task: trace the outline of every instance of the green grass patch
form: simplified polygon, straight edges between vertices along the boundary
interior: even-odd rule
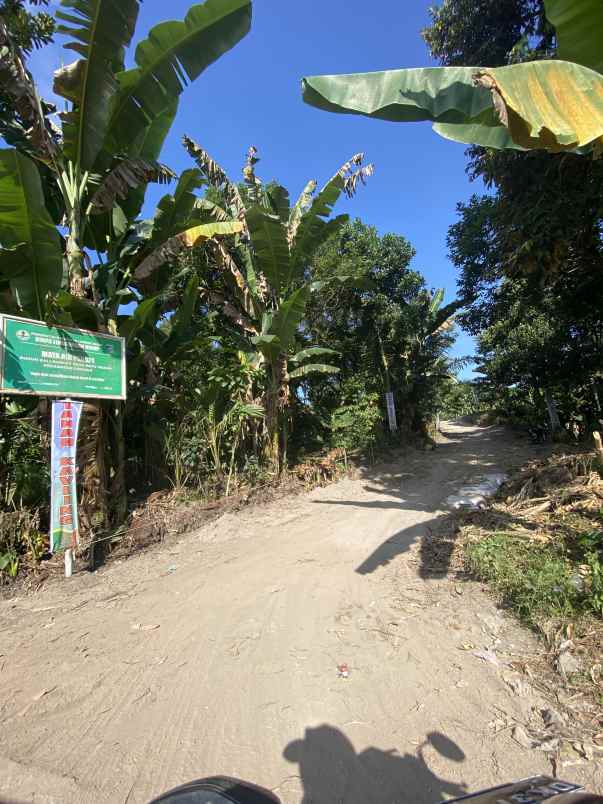
[[[505,604],[511,608],[527,623],[535,626],[542,617],[565,617],[588,611],[601,615],[600,604],[600,563],[598,552],[591,548],[586,551],[593,565],[586,577],[578,571],[587,556],[569,553],[563,544],[543,544],[505,533],[495,533],[477,542],[467,545],[466,552],[468,567],[472,573],[480,579],[488,582],[501,596]]]

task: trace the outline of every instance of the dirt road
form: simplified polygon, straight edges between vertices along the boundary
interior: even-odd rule
[[[390,467],[295,498],[222,518],[198,532],[92,575],[83,573],[36,595],[0,602],[0,795],[33,802],[145,802],[166,789],[199,776],[221,773],[247,778],[274,790],[284,803],[433,802],[477,788],[551,769],[544,753],[522,749],[500,723],[509,715],[521,722],[530,703],[514,694],[501,678],[501,669],[474,654],[495,644],[501,665],[534,648],[529,636],[501,614],[475,584],[454,584],[431,569],[422,545],[436,519],[445,513],[445,498],[475,476],[521,462],[527,447],[496,428],[447,427],[444,443],[433,453],[413,454]],[[338,678],[337,665],[348,664],[349,678]]]

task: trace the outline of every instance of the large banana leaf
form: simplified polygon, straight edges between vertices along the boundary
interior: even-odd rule
[[[190,226],[191,213],[195,205],[196,199],[194,192],[204,184],[200,173],[196,168],[184,170],[181,175],[173,195],[167,194],[160,199],[154,217],[151,238],[154,243],[161,243],[185,227],[188,221]]]
[[[273,317],[270,329],[270,334],[274,334],[278,338],[281,349],[284,353],[288,350],[292,343],[298,328],[305,314],[308,300],[312,291],[311,285],[306,284],[292,293],[286,300],[282,302]]]
[[[290,380],[303,378],[311,374],[321,373],[324,374],[334,374],[339,372],[341,368],[327,364],[307,364],[291,371],[288,376]]]
[[[317,185],[316,181],[312,179],[306,185],[291,209],[288,222],[288,239],[291,244],[294,240],[300,223],[304,213],[310,208]]]
[[[178,108],[178,101],[176,98],[172,104],[153,120],[151,124],[140,132],[139,136],[123,150],[131,157],[137,157],[149,161],[154,161],[158,160],[166,137],[169,132]],[[116,230],[112,217],[112,213],[95,214],[90,218],[84,234],[84,245],[95,250],[105,251],[106,243],[115,238]],[[120,205],[126,221],[134,221],[142,209],[147,185],[143,184],[130,190],[126,199]],[[105,146],[99,155],[93,171],[99,175],[105,175],[113,161],[113,154],[108,150],[106,141]]]
[[[159,159],[164,143],[174,121],[178,108],[178,99],[174,98],[170,104],[158,115],[154,117],[151,123],[141,131],[137,139],[131,142],[126,149],[127,155],[139,157],[146,160],[155,161]],[[133,220],[140,213],[144,200],[146,185],[132,190],[123,206],[129,220]]]
[[[303,349],[298,352],[291,358],[291,362],[296,363],[300,363],[309,358],[330,355],[340,356],[340,352],[326,347],[314,346]]]
[[[0,269],[1,273],[7,273],[13,295],[22,310],[38,318],[43,318],[45,311],[45,298],[48,293],[55,293],[60,289],[63,274],[62,251],[60,237],[45,206],[41,182],[37,167],[33,161],[13,149],[1,149],[0,154],[0,243],[3,247],[13,248],[13,259],[9,260],[4,255]]]
[[[265,334],[261,334],[251,338],[251,342],[256,346],[263,355],[270,359],[275,360],[282,351],[279,339],[276,335]]]
[[[180,353],[181,347],[192,344],[189,331],[190,324],[196,308],[199,296],[199,278],[194,272],[187,283],[183,293],[181,303],[171,319],[171,325],[169,335],[162,349],[160,356],[163,359],[172,358],[177,352]]]
[[[189,326],[194,313],[199,294],[199,279],[194,273],[188,281],[182,298],[182,302],[173,317],[170,338],[172,335],[180,337],[184,335]]]
[[[60,290],[56,297],[56,304],[70,315],[72,324],[78,327],[96,331],[101,328],[102,320],[101,310],[91,301],[81,297],[77,297],[64,290]]]
[[[557,42],[557,54],[560,59],[577,63],[603,73],[603,3],[599,0],[545,0],[546,17],[555,26]]]
[[[192,6],[183,21],[169,21],[161,23],[151,30],[148,38],[137,45],[135,56],[137,67],[117,74],[120,89],[111,116],[111,132],[117,146],[123,147],[181,94],[187,82],[195,80],[203,70],[234,46],[250,30],[251,16],[251,0],[206,0],[206,2]]]
[[[550,60],[486,69],[474,67],[423,68],[337,76],[320,76],[303,79],[304,100],[310,104],[329,111],[357,114],[400,122],[430,120],[437,123],[436,131],[459,141],[501,147],[509,144],[509,136],[516,147],[571,151],[582,146],[599,146],[603,141],[603,76],[585,67],[564,61]],[[493,136],[493,130],[501,132],[502,136]]]
[[[491,125],[497,125],[497,117],[493,114],[491,98],[487,90],[474,87],[472,79],[479,67],[444,67],[403,69],[364,73],[316,76],[304,78],[302,82],[303,98],[306,103],[327,111],[362,115],[397,122],[411,122],[427,120],[455,123],[464,123],[469,119],[476,120],[488,114]]]
[[[290,213],[290,200],[288,190],[278,183],[274,182],[266,186],[266,193],[273,209],[274,213],[277,214],[283,224],[288,225]]]
[[[130,316],[126,317],[120,322],[119,331],[120,335],[126,337],[128,345],[131,342],[135,335],[145,328],[151,328],[155,329],[160,316],[160,307],[158,297],[151,297],[140,302]]]
[[[257,267],[266,278],[272,290],[279,296],[283,293],[287,286],[290,272],[289,259],[289,249],[285,227],[278,216],[271,214],[261,207],[256,205],[249,208],[246,213],[246,220],[249,233],[254,249]]]
[[[128,45],[133,34],[139,10],[139,0],[61,0],[61,7],[70,11],[58,10],[56,16],[65,23],[58,27],[59,32],[74,38],[64,46],[79,53],[82,58],[55,72],[54,91],[72,102],[74,109],[62,115],[63,123],[64,149],[68,158],[85,170],[91,169],[103,145],[110,117],[111,104],[119,89],[111,65],[120,58],[124,47]]]

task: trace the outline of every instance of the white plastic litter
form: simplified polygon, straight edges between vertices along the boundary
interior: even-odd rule
[[[487,498],[493,495],[506,479],[505,473],[491,473],[479,478],[473,483],[462,487],[457,493],[449,495],[445,501],[448,506],[455,509],[466,508],[473,510],[477,510],[485,506]]]

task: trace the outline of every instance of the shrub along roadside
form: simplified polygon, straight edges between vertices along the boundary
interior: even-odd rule
[[[595,454],[566,447],[547,458],[529,463],[506,483],[485,510],[461,515],[457,545],[459,564],[474,577],[487,583],[504,605],[543,639],[543,650],[524,662],[528,675],[533,673],[544,687],[552,689],[588,727],[600,732],[603,721],[599,716],[603,702],[603,667],[601,662],[603,638],[603,473],[600,461]],[[570,702],[574,700],[579,704],[577,710]]]
[[[603,521],[602,530],[578,535],[576,541],[583,548],[569,550],[565,542],[544,545],[507,533],[496,533],[467,546],[466,557],[469,570],[480,579],[488,582],[501,596],[505,604],[515,611],[523,621],[533,626],[537,625],[543,617],[572,617],[585,613],[603,614]]]

